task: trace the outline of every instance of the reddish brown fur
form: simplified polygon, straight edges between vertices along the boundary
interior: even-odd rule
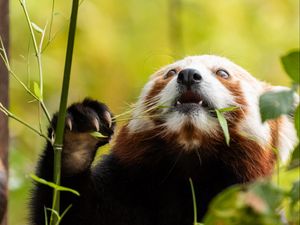
[[[245,97],[243,93],[239,82],[238,81],[234,82],[233,83],[231,78],[227,79],[222,79],[224,78],[217,77],[217,78],[232,94],[235,98],[236,103],[238,103],[241,107],[241,108],[231,112],[230,113],[234,119],[234,121],[230,121],[229,119],[229,124],[230,126],[235,125],[237,125],[240,121],[244,119],[247,112],[247,103]]]
[[[240,175],[245,181],[250,181],[262,177],[268,176],[272,173],[276,157],[274,153],[271,148],[265,148],[259,145],[256,141],[248,139],[236,133],[231,132],[231,138],[232,140],[229,148],[230,152],[226,152],[222,155],[223,161],[228,163],[231,167],[235,169],[236,173]]]
[[[230,148],[220,140],[207,137],[205,137],[205,145],[191,151],[198,151],[202,158],[209,157],[214,155],[219,158],[235,171],[236,175],[245,182],[253,180],[262,177],[269,176],[272,172],[275,161],[275,153],[269,148],[264,148],[254,141],[243,137],[236,133],[232,132]],[[152,158],[155,154],[152,149],[161,147],[161,143],[158,143],[158,140],[163,139],[168,147],[163,149],[166,151],[178,151],[182,150],[174,140],[178,134],[170,133],[164,137],[159,138],[159,130],[154,130],[133,134],[128,133],[128,128],[123,127],[118,136],[113,151],[124,164],[149,164],[154,163],[155,158]],[[190,130],[194,138],[198,135],[202,135],[199,133],[194,133],[194,130]],[[179,135],[187,135],[187,133]]]
[[[223,133],[219,131],[214,136],[210,136],[202,132],[189,123],[186,123],[179,132],[169,132],[166,127],[158,127],[152,130],[136,133],[130,133],[125,125],[119,133],[113,151],[125,164],[140,163],[149,163],[149,155],[153,149],[161,147],[161,140],[166,146],[165,151],[180,151],[184,152],[193,151],[199,151],[200,157],[206,157],[214,155],[220,158],[230,167],[231,167],[240,178],[245,181],[250,181],[261,177],[270,175],[273,169],[275,161],[275,155],[270,145],[268,148],[260,146],[255,140],[248,139],[238,133],[236,125],[245,118],[247,105],[245,97],[238,81],[233,82],[231,78],[225,79],[218,77],[219,81],[235,96],[235,100],[242,108],[226,114],[229,116],[229,126],[231,138],[230,147],[226,146]],[[156,82],[145,99],[148,102],[160,93],[172,77],[165,79],[161,73],[159,78]],[[197,148],[188,150],[184,150],[180,144],[180,140],[187,141],[198,140],[201,145]],[[272,134],[272,146],[276,146],[278,137],[278,129],[280,121],[270,122]]]
[[[145,140],[150,137],[147,137],[148,134],[146,132],[142,132],[134,134],[134,135],[129,133],[128,129],[125,124],[125,126],[123,126],[119,132],[112,150],[124,163],[129,164],[133,162],[138,162],[142,160],[143,156],[145,153],[142,148],[141,150],[135,148],[142,140]]]
[[[282,123],[282,119],[280,116],[278,119],[274,120],[269,120],[268,123],[270,127],[271,133],[271,137],[270,148],[276,148],[276,146],[278,146],[279,133],[280,127]]]
[[[146,99],[146,108],[150,108],[151,106],[155,105],[156,101],[154,100],[156,96],[160,93],[169,82],[171,79],[172,81],[173,76],[165,77],[165,72],[163,71],[159,72],[158,72],[156,76],[156,81],[154,85],[150,91],[149,92],[145,99]],[[179,67],[172,69],[178,72],[180,71],[180,69]]]
[[[153,103],[151,105],[147,105],[148,107],[154,104],[156,102],[152,102],[152,101],[156,95],[157,96],[160,93],[172,78],[173,77],[169,77],[165,79],[162,76],[158,78],[155,83],[151,90],[149,92],[147,96],[146,95],[146,100],[147,104],[149,102]]]

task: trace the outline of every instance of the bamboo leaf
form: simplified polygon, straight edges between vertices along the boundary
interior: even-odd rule
[[[299,53],[300,55],[299,49],[298,51],[294,51],[289,53],[286,55],[281,57],[281,61],[284,68],[286,72],[293,81],[298,84],[300,83],[299,79],[300,79],[299,73],[300,69],[299,68],[300,60]]]
[[[73,205],[71,203],[63,212],[61,215],[59,220],[57,224],[59,224],[59,222],[63,219],[67,212],[71,209]]]
[[[44,213],[45,221],[45,225],[48,225],[48,218],[47,213],[47,209],[44,205]]]
[[[294,119],[295,126],[299,140],[300,140],[300,106],[299,104],[295,112]]]
[[[33,174],[30,175],[30,176],[33,180],[37,182],[48,186],[59,191],[65,191],[70,192],[78,196],[80,196],[79,192],[76,191],[76,190],[69,188],[58,185],[52,182],[47,181],[41,178],[40,178]]]
[[[59,222],[61,218],[58,212],[55,210],[51,208],[46,208],[46,210],[51,211],[49,212],[53,213],[57,218]]]
[[[99,132],[91,132],[90,135],[97,138],[106,138],[108,137],[104,135]]]
[[[39,33],[44,33],[44,30],[37,25],[33,22],[31,22],[31,24],[34,30]]]
[[[216,112],[219,123],[223,131],[225,138],[225,139],[227,146],[229,146],[230,138],[230,136],[227,122],[224,116],[219,110],[215,110]]]
[[[290,192],[291,200],[292,200],[291,203],[292,205],[296,204],[299,200],[300,202],[300,180],[298,180],[294,182],[292,188]]]
[[[300,146],[299,143],[293,151],[290,162],[288,167],[288,171],[289,170],[296,168],[300,166]]]
[[[41,101],[42,100],[42,96],[40,88],[38,84],[36,83],[38,82],[34,82],[34,90],[33,90],[35,95],[36,95],[37,98]]]
[[[231,106],[233,107],[228,107],[219,109],[217,110],[221,113],[225,112],[229,112],[237,110],[239,107],[235,106]]]
[[[273,91],[267,92],[260,96],[259,103],[260,111],[262,122],[264,122],[267,120],[276,118],[283,114],[288,114],[293,111],[294,99],[294,92],[291,90],[285,90],[283,91],[275,92]]]

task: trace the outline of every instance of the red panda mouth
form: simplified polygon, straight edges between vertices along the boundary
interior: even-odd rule
[[[175,108],[175,110],[177,110],[184,113],[188,113],[195,110],[199,110],[199,109],[203,108],[207,110],[212,110],[213,108],[205,98],[199,94],[190,90],[188,90],[181,94],[176,100],[174,104]]]
[[[183,104],[198,104],[200,106],[204,107],[208,107],[208,104],[206,100],[201,96],[199,94],[192,91],[185,91],[176,101],[175,106],[177,106]]]

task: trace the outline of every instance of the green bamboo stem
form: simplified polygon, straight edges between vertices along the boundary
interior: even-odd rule
[[[65,123],[65,120],[67,104],[69,85],[72,60],[74,44],[75,35],[77,18],[79,2],[79,0],[73,0],[71,16],[70,23],[68,39],[66,55],[64,73],[62,88],[58,118],[56,130],[55,135],[55,139],[53,147],[54,149],[54,158],[53,179],[55,184],[60,185],[61,171],[61,154],[63,146],[63,139]],[[58,213],[60,212],[60,192],[54,188],[52,207],[53,210]],[[50,225],[57,225],[58,219],[52,211],[50,221]]]

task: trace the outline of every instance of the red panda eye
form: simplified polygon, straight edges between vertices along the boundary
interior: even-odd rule
[[[164,79],[166,79],[173,76],[177,74],[177,71],[174,69],[169,70],[164,76]]]
[[[229,74],[226,70],[220,69],[218,70],[217,70],[216,74],[221,77],[225,79],[229,78],[230,75]]]

